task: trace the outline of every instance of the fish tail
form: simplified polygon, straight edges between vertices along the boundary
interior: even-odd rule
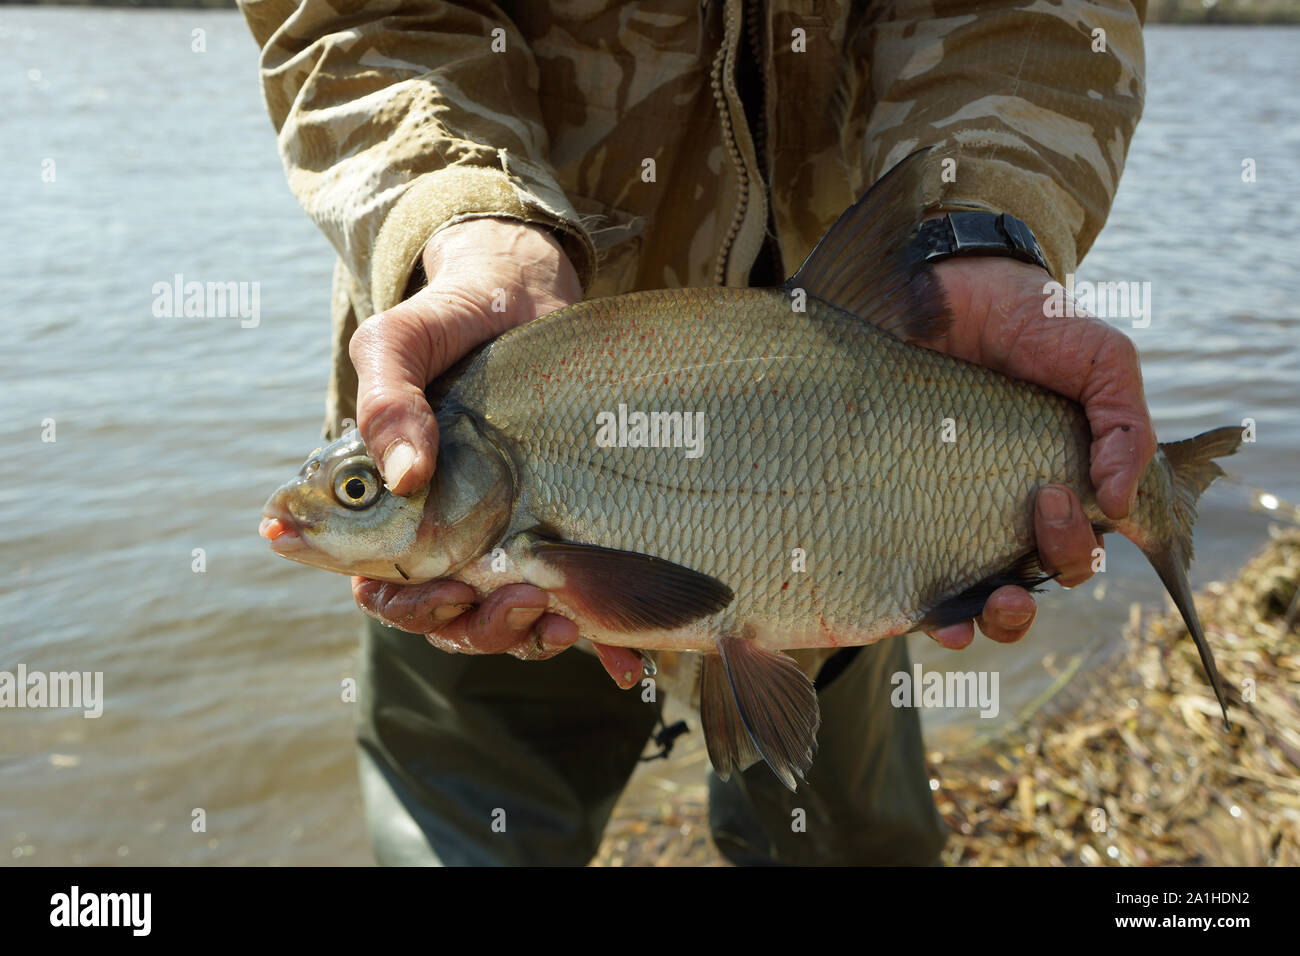
[[[1211,483],[1225,474],[1214,459],[1236,453],[1242,441],[1241,430],[1235,426],[1211,430],[1184,441],[1161,444],[1141,483],[1138,506],[1129,522],[1121,523],[1121,528],[1140,547],[1172,598],[1194,642],[1223,714],[1225,726],[1229,726],[1224,686],[1197,614],[1187,576],[1187,570],[1193,556],[1192,536],[1198,499]]]

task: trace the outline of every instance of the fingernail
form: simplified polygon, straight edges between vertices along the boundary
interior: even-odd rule
[[[398,485],[409,471],[415,462],[416,454],[412,445],[404,439],[397,441],[389,447],[384,456],[382,466],[383,475],[385,482],[390,488]]]
[[[446,622],[460,616],[464,612],[466,608],[459,606],[440,606],[434,612],[434,619],[439,622]]]
[[[1068,520],[1072,513],[1072,505],[1069,494],[1059,488],[1049,487],[1042,490],[1038,496],[1038,501],[1040,512],[1045,519],[1052,522],[1063,522]]]
[[[1020,627],[1028,623],[1032,616],[1032,612],[1004,611],[999,616],[1000,622],[1003,627],[1010,628],[1015,628]]]
[[[513,631],[524,631],[532,627],[545,611],[544,607],[528,607],[524,608],[516,608],[509,611],[506,616],[506,629]]]

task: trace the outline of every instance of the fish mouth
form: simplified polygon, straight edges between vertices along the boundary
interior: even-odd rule
[[[302,544],[302,540],[297,530],[279,516],[264,514],[261,518],[258,530],[259,535],[269,541],[272,549],[277,551],[289,547]]]
[[[310,547],[303,539],[301,533],[301,524],[293,517],[285,506],[278,500],[282,496],[278,493],[271,497],[263,508],[258,530],[259,535],[268,540],[271,550],[282,555],[299,552]]]

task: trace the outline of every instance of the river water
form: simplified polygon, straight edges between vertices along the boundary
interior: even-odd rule
[[[255,46],[236,13],[0,8],[0,185],[4,198],[0,276],[8,290],[0,373],[0,670],[103,672],[103,715],[92,720],[73,710],[0,708],[0,861],[36,864],[115,863],[367,863],[345,683],[354,676],[357,621],[345,580],[273,558],[255,533],[261,502],[315,444],[323,409],[332,251],[287,191],[257,87]],[[1153,323],[1131,333],[1141,349],[1157,430],[1168,439],[1253,417],[1260,439],[1232,464],[1241,483],[1215,487],[1202,505],[1195,583],[1231,574],[1266,536],[1267,517],[1249,511],[1250,487],[1299,500],[1297,378],[1300,367],[1300,223],[1293,213],[1300,173],[1300,33],[1283,29],[1155,28],[1148,31],[1149,100],[1110,223],[1080,270],[1080,280],[1152,282]],[[1114,546],[1106,573],[1075,592],[1046,595],[1035,631],[1018,647],[982,641],[959,656],[917,644],[925,667],[995,668],[1001,673],[1004,718],[1049,683],[1049,664],[1083,652],[1104,658],[1135,600],[1158,609],[1162,593],[1135,549]],[[158,317],[156,284],[192,280],[259,284],[260,321]],[[968,714],[926,713],[933,740],[942,742],[986,725]],[[1256,182],[1242,182],[1243,159],[1254,159]]]

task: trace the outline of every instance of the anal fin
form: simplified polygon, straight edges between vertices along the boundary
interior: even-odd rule
[[[725,667],[720,656],[715,654],[706,654],[703,658],[700,675],[700,708],[702,728],[710,760],[717,775],[723,780],[729,780],[733,771],[743,771],[763,759],[744,725],[728,681]]]
[[[732,766],[743,766],[743,761],[760,755],[786,787],[794,792],[798,780],[805,779],[817,747],[816,735],[820,722],[819,706],[815,688],[791,656],[762,648],[754,640],[723,636],[717,640],[727,686],[722,688],[715,662],[710,675],[704,675],[701,691],[701,708],[713,710],[713,717],[704,719],[711,759],[718,750],[729,773]],[[750,741],[747,746],[740,737],[732,716],[719,708],[732,707]],[[729,688],[733,699],[728,705],[722,692]]]

